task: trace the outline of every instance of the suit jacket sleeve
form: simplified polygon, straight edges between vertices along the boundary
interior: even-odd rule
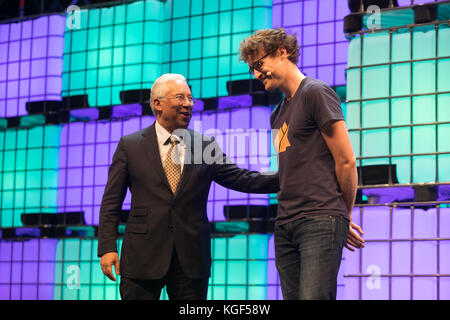
[[[126,195],[127,188],[129,184],[127,165],[127,155],[123,138],[121,138],[113,157],[108,173],[108,178],[101,203],[98,234],[98,257],[109,252],[117,252],[116,241],[118,234],[119,215],[122,209],[122,204]]]
[[[262,173],[240,168],[230,160],[227,157],[215,140],[213,139],[215,157],[214,162],[214,173],[213,180],[219,184],[227,188],[242,192],[251,193],[275,193],[279,191],[279,179],[278,172],[266,172]]]

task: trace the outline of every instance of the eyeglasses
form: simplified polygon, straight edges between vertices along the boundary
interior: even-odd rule
[[[166,97],[166,99],[176,99],[181,104],[185,102],[187,100],[189,104],[195,104],[196,100],[191,96],[187,96],[180,94],[178,94],[174,96],[176,97]]]
[[[249,73],[252,75],[254,75],[254,70],[256,70],[260,71],[263,65],[263,61],[262,60],[268,56],[274,53],[277,49],[271,51],[262,57],[255,61],[249,69]]]

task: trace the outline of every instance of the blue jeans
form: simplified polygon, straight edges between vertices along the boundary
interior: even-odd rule
[[[328,215],[306,215],[294,221],[275,227],[274,235],[276,264],[280,279],[283,296],[285,300],[336,300],[337,277],[341,261],[343,248],[346,243],[349,227],[349,221],[340,216]]]

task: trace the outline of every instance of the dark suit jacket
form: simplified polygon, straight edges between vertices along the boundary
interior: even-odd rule
[[[180,182],[174,196],[171,191],[161,161],[156,136],[155,123],[152,126],[121,138],[113,157],[101,205],[98,235],[98,255],[117,251],[116,242],[120,211],[128,187],[132,195],[130,213],[122,245],[120,264],[121,275],[132,278],[143,279],[158,279],[163,277],[168,270],[175,245],[183,271],[191,278],[209,277],[211,264],[210,234],[206,208],[210,184],[214,181],[225,187],[243,192],[260,193],[273,193],[279,190],[278,174],[264,174],[239,168],[228,160],[214,139],[188,129],[184,141],[186,145],[184,166]],[[203,152],[213,156],[213,160],[202,157]]]

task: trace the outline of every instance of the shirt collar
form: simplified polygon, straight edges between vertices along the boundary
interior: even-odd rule
[[[184,145],[182,137],[179,136],[174,134],[170,134],[165,128],[160,125],[158,121],[155,121],[155,127],[157,138],[159,145],[164,145],[171,136],[174,140],[179,141],[181,146],[185,146]]]

